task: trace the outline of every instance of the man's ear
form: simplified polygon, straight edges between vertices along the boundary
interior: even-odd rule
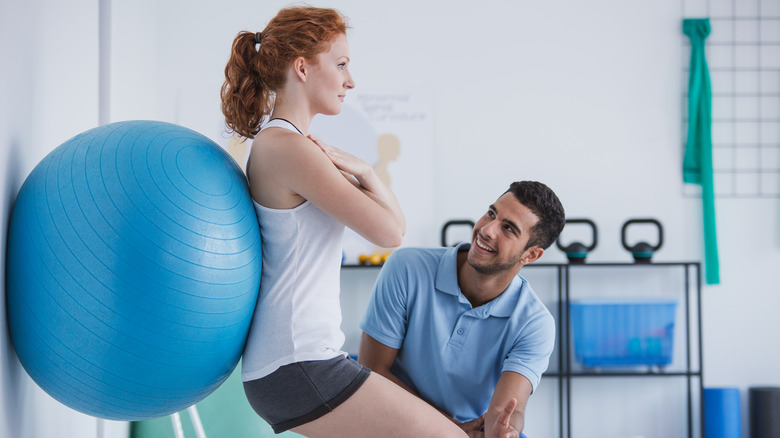
[[[308,75],[310,71],[310,64],[306,61],[304,57],[297,57],[293,62],[293,67],[294,73],[302,82],[306,82]]]
[[[521,265],[523,265],[537,261],[544,253],[544,249],[538,246],[533,246],[525,251],[520,261]]]

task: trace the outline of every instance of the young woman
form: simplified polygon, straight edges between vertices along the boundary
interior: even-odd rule
[[[464,432],[432,407],[381,376],[356,363],[340,350],[345,337],[340,329],[339,276],[344,225],[349,227],[380,247],[398,247],[405,232],[405,220],[396,198],[368,164],[307,134],[315,114],[338,115],[347,91],[355,86],[348,68],[350,61],[345,19],[336,10],[297,6],[280,11],[261,33],[241,32],[234,41],[222,91],[222,107],[228,128],[244,137],[253,138],[247,172],[262,234],[263,266],[259,298],[243,357],[242,377],[247,398],[258,414],[270,423],[276,433],[289,430],[311,437],[466,437]]]

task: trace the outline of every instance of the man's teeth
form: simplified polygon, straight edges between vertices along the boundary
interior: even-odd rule
[[[493,252],[495,251],[487,247],[482,244],[480,239],[478,237],[476,241],[477,245],[477,246],[486,251]]]

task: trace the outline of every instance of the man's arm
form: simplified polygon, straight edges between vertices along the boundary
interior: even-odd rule
[[[518,438],[523,429],[524,425],[524,412],[529,398],[533,389],[531,382],[523,375],[510,371],[506,371],[501,374],[485,418],[485,438]]]
[[[358,362],[375,372],[390,380],[415,396],[421,398],[418,394],[391,372],[391,368],[397,356],[399,350],[394,348],[389,347],[383,344],[364,332],[362,335],[359,349]],[[485,419],[484,415],[478,418],[465,423],[461,423],[453,418],[448,414],[442,411],[437,406],[431,405],[460,427],[467,433],[469,437],[484,437],[482,430]]]
[[[413,390],[391,372],[391,368],[397,356],[399,350],[394,348],[389,347],[383,344],[364,332],[363,331],[360,343],[358,357],[358,362],[375,372],[390,380],[409,392],[419,397]]]

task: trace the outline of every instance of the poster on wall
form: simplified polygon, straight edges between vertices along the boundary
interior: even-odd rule
[[[402,246],[434,246],[438,244],[438,231],[434,222],[434,131],[431,94],[427,91],[355,90],[348,93],[340,114],[334,116],[316,115],[308,131],[329,144],[340,148],[360,158],[373,166],[377,174],[391,189],[397,197],[406,217],[407,231]],[[250,142],[227,134],[219,107],[211,89],[202,93],[190,89],[178,95],[176,123],[204,134],[225,148],[241,166],[245,166],[248,155]],[[360,255],[385,254],[391,250],[373,245],[347,228],[344,240],[345,264],[358,264]]]

